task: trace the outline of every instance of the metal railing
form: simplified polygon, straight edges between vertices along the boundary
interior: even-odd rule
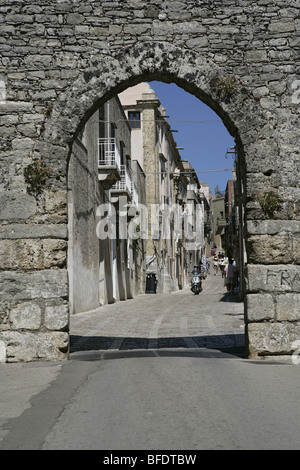
[[[120,168],[120,175],[121,179],[113,185],[111,189],[115,191],[127,191],[131,196],[132,184],[130,174],[125,165],[121,165]]]
[[[120,169],[120,153],[118,147],[117,147],[115,138],[98,138],[98,167],[107,166],[116,166]]]

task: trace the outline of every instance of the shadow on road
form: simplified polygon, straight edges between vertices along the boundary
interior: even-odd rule
[[[223,296],[219,301],[222,302],[241,303],[243,302],[238,298],[238,293],[235,293],[235,292],[231,294],[225,293]]]
[[[213,350],[239,357],[245,358],[245,347],[244,334],[216,335],[184,338],[184,337],[141,338],[135,337],[115,337],[93,336],[81,336],[71,335],[70,340],[70,350],[71,354],[81,351],[109,351],[118,350],[119,352],[134,351],[148,351],[153,349],[161,352],[164,350],[177,350],[182,352],[189,351],[194,353],[201,349]]]

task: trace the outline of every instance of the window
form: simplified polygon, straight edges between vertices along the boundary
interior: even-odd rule
[[[129,111],[128,116],[129,122],[131,129],[138,129],[141,127],[140,122],[140,112],[134,111]]]

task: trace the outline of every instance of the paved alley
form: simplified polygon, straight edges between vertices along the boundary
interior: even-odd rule
[[[203,282],[203,290],[198,297],[193,294],[188,286],[181,291],[170,294],[143,294],[133,299],[104,306],[94,311],[76,314],[71,316],[71,353],[76,355],[81,351],[106,351],[118,350],[122,351],[140,349],[185,348],[197,348],[216,349],[244,356],[244,309],[243,302],[239,302],[236,296],[228,297],[220,274],[216,275],[210,274]]]

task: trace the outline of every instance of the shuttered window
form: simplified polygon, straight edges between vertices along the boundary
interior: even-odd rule
[[[141,127],[140,120],[140,112],[134,111],[130,111],[128,114],[129,123],[132,130],[133,129],[138,129]]]

